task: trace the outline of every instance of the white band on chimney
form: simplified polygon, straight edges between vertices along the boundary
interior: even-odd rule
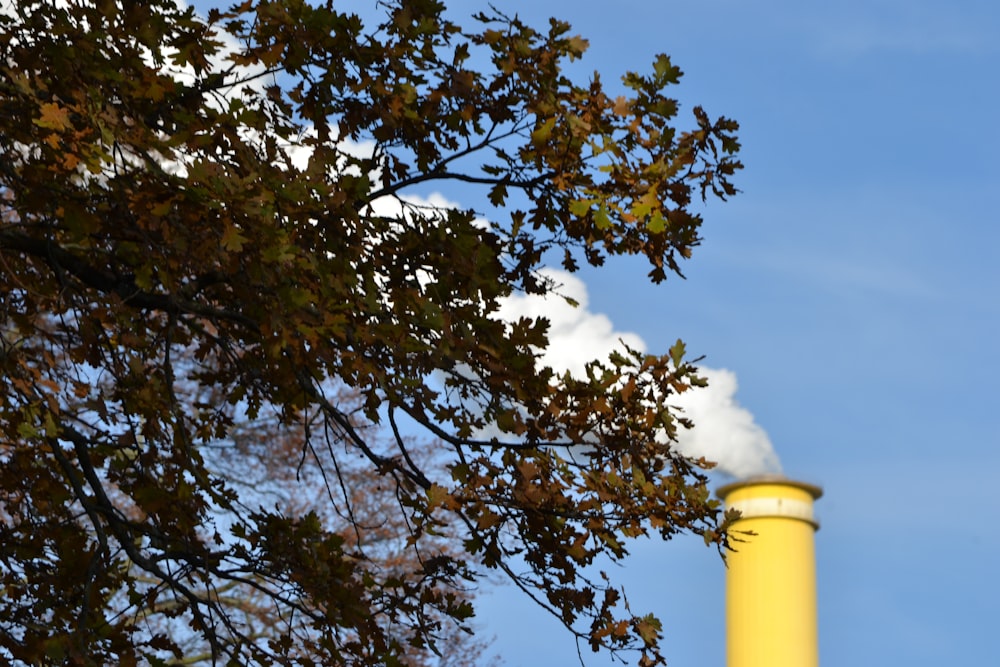
[[[812,503],[795,499],[766,497],[737,500],[729,503],[728,508],[739,510],[743,518],[766,517],[785,517],[803,520],[815,524]]]

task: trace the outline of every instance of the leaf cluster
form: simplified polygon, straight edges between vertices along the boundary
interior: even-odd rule
[[[692,129],[677,129],[678,103],[664,92],[681,73],[662,55],[649,75],[626,74],[627,96],[610,97],[598,78],[575,84],[562,69],[587,47],[558,19],[539,31],[495,10],[475,16],[471,30],[453,23],[437,0],[383,2],[381,19],[367,22],[326,2],[248,0],[202,17],[170,0],[22,1],[0,17],[0,364],[6,381],[0,393],[0,634],[7,656],[26,663],[165,664],[187,660],[191,639],[213,664],[404,664],[411,656],[438,653],[448,618],[462,626],[473,613],[465,587],[480,566],[503,573],[592,648],[638,649],[645,665],[661,662],[658,621],[630,612],[612,582],[588,574],[600,558],[623,559],[629,538],[694,532],[723,547],[726,523],[706,490],[705,462],[686,459],[670,445],[685,422],[670,405],[671,396],[702,383],[680,345],[662,357],[623,352],[589,365],[585,377],[560,376],[537,361],[549,342],[545,318],[503,322],[497,314],[504,297],[555,292],[537,270],[553,258],[571,271],[614,255],[644,256],[656,283],[675,273],[699,241],[694,199],[735,194],[731,178],[739,167],[736,122],[695,109]],[[265,458],[270,471],[313,466],[339,521],[316,505],[267,504],[268,486],[240,484],[246,469],[216,454],[264,417],[274,426],[267,438],[293,437],[298,455],[273,447]],[[390,556],[364,548],[380,527],[355,510],[359,484],[390,492],[387,524],[414,556],[389,567]],[[480,186],[493,207],[487,222],[470,209],[421,203],[416,195],[455,182]],[[418,456],[406,434],[416,430],[437,439],[432,455]],[[272,627],[261,635],[254,628],[266,608]]]

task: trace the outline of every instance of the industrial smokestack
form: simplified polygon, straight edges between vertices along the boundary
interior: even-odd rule
[[[721,486],[716,493],[728,508],[740,510],[742,517],[732,525],[733,536],[744,541],[735,543],[735,551],[727,556],[726,610],[728,667],[819,667],[814,535],[819,526],[813,515],[813,502],[823,494],[820,487],[775,476],[764,476]],[[742,530],[754,535],[739,535]]]

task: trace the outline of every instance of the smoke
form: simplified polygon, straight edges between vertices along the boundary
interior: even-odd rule
[[[745,478],[766,473],[781,473],[781,465],[765,430],[756,423],[751,412],[739,404],[735,397],[738,387],[736,374],[730,370],[699,367],[700,374],[708,379],[709,387],[686,392],[677,397],[675,402],[695,424],[695,428],[679,432],[679,445],[681,452],[691,456],[703,456],[709,460],[717,462],[719,471],[737,478]]]
[[[701,366],[698,371],[709,380],[709,387],[694,389],[676,397],[674,401],[695,424],[694,429],[680,429],[678,447],[685,455],[705,458],[718,464],[716,471],[739,478],[780,471],[780,464],[767,434],[755,421],[753,415],[735,399],[738,385],[735,373],[725,369],[714,369]],[[500,310],[499,317],[509,321],[522,317],[547,317],[551,323],[549,332],[550,344],[540,361],[556,370],[582,375],[585,363],[591,360],[604,358],[623,341],[630,347],[642,351],[647,349],[645,342],[636,333],[616,331],[608,316],[589,311],[586,285],[578,277],[563,271],[547,269],[542,272],[559,285],[558,294],[575,300],[579,304],[576,308],[559,296],[544,297],[519,295],[508,298]]]

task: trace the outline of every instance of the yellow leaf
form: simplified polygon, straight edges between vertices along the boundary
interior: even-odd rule
[[[63,166],[67,171],[71,171],[75,169],[78,164],[80,163],[80,159],[76,155],[72,153],[66,153],[63,157]]]
[[[636,627],[638,633],[647,646],[654,645],[660,634],[662,627],[660,621],[650,615],[648,615],[639,620]]]
[[[62,131],[72,127],[69,118],[69,110],[54,103],[46,103],[41,106],[41,116],[32,122],[39,127],[58,131]]]
[[[574,36],[569,39],[569,49],[571,60],[578,58],[586,51],[589,46],[589,41],[579,36]]]
[[[624,117],[628,115],[629,111],[629,102],[627,98],[623,96],[617,96],[613,109],[613,114]]]

